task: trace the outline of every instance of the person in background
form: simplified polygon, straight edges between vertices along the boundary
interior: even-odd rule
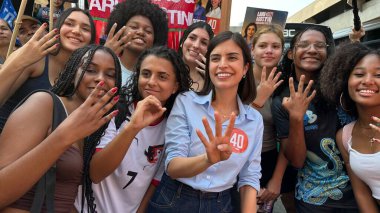
[[[178,53],[189,67],[190,69],[190,75],[193,82],[191,87],[193,91],[199,91],[203,88],[205,75],[205,64],[206,58],[203,56],[206,54],[208,45],[210,41],[214,36],[214,34],[210,26],[205,22],[195,22],[188,27],[184,32],[179,43]]]
[[[221,1],[223,0],[208,0],[205,10],[206,10],[206,17],[208,17],[220,19],[221,17]]]
[[[27,15],[23,15],[21,18],[21,24],[19,30],[19,32],[17,36],[20,41],[22,45],[26,44],[33,36],[40,27],[41,26],[41,22],[37,19],[32,17],[32,16]]]
[[[334,47],[332,35],[328,28],[321,26],[313,26],[296,34],[293,38],[283,60],[283,70],[286,84],[280,86],[272,102],[272,114],[276,128],[277,136],[280,140],[287,160],[290,164],[298,169],[296,188],[296,211],[301,213],[322,212],[358,212],[349,178],[344,167],[342,158],[335,141],[335,135],[341,125],[336,108],[327,102],[320,92],[318,79],[321,70],[327,58],[333,53]],[[316,87],[311,86],[316,82]]]
[[[12,31],[10,26],[9,25],[5,20],[1,19],[0,20],[0,64],[3,64],[6,58],[12,35]]]
[[[69,8],[60,16],[55,25],[55,29],[46,34],[47,23],[43,24],[31,39],[19,49],[10,55],[1,68],[0,77],[3,81],[0,85],[0,132],[2,129],[10,114],[18,103],[26,97],[30,93],[39,89],[47,89],[51,88],[73,52],[77,49],[95,42],[95,28],[91,16],[83,10],[78,8]]]
[[[277,147],[276,130],[273,121],[273,117],[271,111],[272,95],[275,90],[284,81],[279,79],[281,72],[275,72],[282,55],[284,44],[283,29],[278,25],[271,25],[269,26],[264,26],[257,31],[253,36],[252,43],[252,51],[255,62],[253,68],[253,72],[255,77],[258,94],[252,105],[260,112],[263,117],[264,123],[263,146],[261,157],[262,178],[260,180],[261,189],[259,195],[258,202],[262,204],[262,208],[273,208],[274,202],[281,193],[281,198],[288,213],[295,212],[294,192],[295,180],[295,170],[290,167],[288,169],[283,150],[281,146],[278,154]]]
[[[123,78],[122,83],[124,86],[133,73],[133,68],[136,63],[138,56],[145,50],[154,46],[159,46],[166,45],[167,41],[168,27],[168,23],[166,17],[166,12],[161,9],[158,5],[152,3],[148,0],[130,0],[117,4],[111,13],[107,23],[106,33],[108,36],[105,45],[113,50],[119,57],[122,69]]]
[[[164,150],[164,137],[167,118],[172,108],[175,98],[179,94],[189,90],[191,82],[188,69],[178,54],[174,51],[163,46],[146,49],[137,61],[135,69],[136,74],[128,86],[123,88],[122,95],[119,104],[119,115],[111,121],[99,143],[88,144],[85,148],[86,156],[92,156],[84,161],[89,163],[89,171],[85,174],[86,180],[85,190],[89,212],[136,212],[139,208],[139,212],[144,212],[146,205],[154,191],[156,185],[151,184],[153,178],[153,182],[158,182],[163,174],[163,166],[160,167]],[[77,199],[76,208],[80,212],[80,199]],[[91,193],[91,186],[94,193]],[[94,182],[92,186],[90,181]]]
[[[46,91],[39,91],[32,94],[11,114],[0,137],[0,192],[0,209],[4,212],[55,212],[60,213],[69,212],[73,207],[78,187],[82,183],[83,163],[82,159],[84,138],[103,126],[117,114],[117,110],[112,109],[118,100],[117,92],[120,85],[121,70],[118,60],[113,51],[103,46],[88,45],[73,52],[52,90],[55,94],[50,94]],[[42,176],[46,177],[46,191],[36,183]],[[37,198],[41,198],[44,207],[37,209],[34,204]],[[52,120],[60,117],[58,127],[52,131],[53,126]],[[43,175],[54,165],[53,176]],[[39,197],[41,192],[46,194],[46,202],[43,196]]]
[[[43,7],[39,8],[36,18],[42,23],[49,23],[50,11],[50,6],[49,4],[45,7]],[[53,22],[55,23],[64,10],[64,6],[65,0],[54,0],[53,3],[54,10],[53,17]]]
[[[340,107],[358,119],[346,125],[337,132],[337,142],[339,149],[342,154],[353,188],[360,212],[379,212],[380,196],[379,173],[379,158],[380,144],[378,138],[380,138],[380,132],[375,130],[379,126],[380,106],[380,99],[379,95],[380,83],[380,51],[370,49],[357,42],[352,44],[343,44],[337,49],[337,53],[328,59],[324,67],[321,72],[320,81],[322,94],[332,103]],[[334,83],[334,87],[330,86]]]
[[[252,49],[253,45],[252,42],[253,44],[253,37],[255,33],[258,29],[257,30],[257,26],[255,22],[250,22],[252,23],[249,23],[246,27],[244,31],[244,37],[248,45],[249,49]]]
[[[197,22],[201,20],[204,21],[206,21],[206,13],[205,9],[202,5],[202,0],[198,0],[195,6],[194,14],[193,15],[193,20],[194,18]]]
[[[166,151],[165,172],[158,187],[149,203],[148,212],[179,212],[210,212],[232,212],[231,197],[231,189],[239,176],[238,186],[242,199],[242,212],[256,212],[256,195],[259,190],[260,168],[260,157],[263,128],[262,116],[250,106],[256,95],[256,90],[250,57],[250,52],[241,34],[225,31],[214,37],[210,42],[206,56],[206,70],[205,85],[200,92],[189,91],[178,96],[168,119],[165,134]]]

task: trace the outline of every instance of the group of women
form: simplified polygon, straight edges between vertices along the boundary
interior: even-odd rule
[[[256,212],[257,204],[272,203],[281,194],[287,210],[301,212],[358,212],[377,212],[379,201],[376,161],[379,149],[379,97],[380,53],[357,43],[344,45],[334,55],[332,35],[318,27],[305,29],[294,37],[281,62],[284,45],[282,30],[277,26],[257,28],[252,40],[252,50],[248,46],[246,41],[239,33],[223,32],[214,37],[210,26],[203,22],[194,23],[184,32],[178,53],[163,46],[149,48],[139,56],[133,70],[133,74],[125,86],[121,82],[122,77],[119,59],[111,49],[93,44],[95,32],[93,21],[88,13],[79,9],[67,9],[57,20],[55,30],[45,34],[46,24],[39,29],[30,41],[7,58],[1,69],[0,101],[3,124],[0,141],[0,211],[5,212],[195,212]],[[358,120],[348,125],[348,115]],[[256,61],[252,65],[251,52]]]

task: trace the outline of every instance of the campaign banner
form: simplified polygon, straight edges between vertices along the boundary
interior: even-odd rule
[[[194,17],[193,21],[195,22],[200,21],[205,21],[212,27],[214,34],[218,34],[220,32],[221,18],[222,18],[221,13],[221,8],[222,0],[198,0],[195,4],[194,13]]]
[[[4,0],[1,6],[0,13],[0,18],[4,20],[13,28],[13,20],[17,17],[17,13],[11,1],[12,0]]]
[[[194,7],[195,5],[194,0],[152,0],[152,2],[160,6],[167,14],[169,31],[168,38],[168,47],[175,49],[178,49],[178,44],[183,32],[188,26],[192,24],[193,19]],[[96,28],[96,41],[98,44],[101,38],[106,39],[107,35],[105,35],[105,29],[107,25],[107,20],[115,5],[126,0],[88,0],[90,13],[94,20]]]
[[[105,39],[106,39],[105,31],[107,24],[108,17],[109,17],[115,5],[125,0],[88,0],[89,10],[90,14],[93,18],[96,30],[96,37],[95,42],[99,44],[100,42],[100,38]]]
[[[179,42],[182,36],[183,32],[187,27],[193,23],[194,8],[195,6],[194,0],[154,0],[151,2],[160,6],[167,14],[169,31],[168,36],[168,47],[177,50],[179,46]]]
[[[259,27],[265,25],[277,24],[284,28],[285,26],[288,13],[287,11],[283,11],[267,9],[261,8],[247,7],[242,29],[242,34],[244,34],[244,30],[246,26],[253,22],[257,25],[257,28],[261,28]]]

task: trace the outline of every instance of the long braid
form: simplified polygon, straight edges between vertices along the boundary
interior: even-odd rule
[[[105,124],[95,132],[89,136],[84,140],[83,159],[83,164],[84,162],[83,169],[84,173],[83,177],[82,198],[82,207],[81,212],[83,212],[84,206],[84,198],[87,202],[87,212],[96,212],[96,205],[95,205],[92,187],[92,181],[89,174],[90,170],[90,164],[92,157],[95,152],[97,146],[99,145],[101,137],[105,134],[105,130],[107,129],[109,122]],[[115,54],[110,49],[103,46],[98,46],[98,49],[100,49],[110,53],[113,58],[115,66],[115,80],[117,88],[121,88],[121,69],[120,65],[119,60]],[[110,113],[118,107],[114,107],[107,113]],[[120,95],[120,89],[119,92],[115,95]],[[91,57],[90,59],[89,61],[91,61]]]

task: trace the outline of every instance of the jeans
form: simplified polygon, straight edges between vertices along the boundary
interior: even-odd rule
[[[169,213],[216,213],[232,212],[230,189],[220,192],[203,192],[199,190],[196,190],[189,186],[178,181],[171,179],[168,175],[164,174],[159,185],[156,190],[148,206],[148,212],[153,213],[158,213],[162,212]]]

